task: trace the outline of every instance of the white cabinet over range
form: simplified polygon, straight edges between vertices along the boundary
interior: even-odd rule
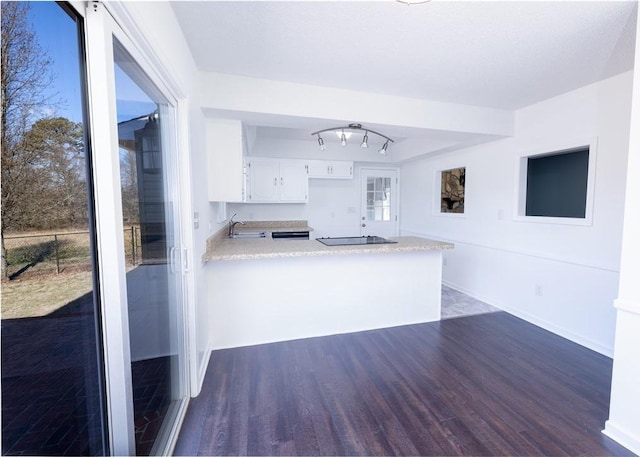
[[[328,179],[353,179],[353,161],[338,161],[316,160],[308,160],[306,161],[309,178]]]

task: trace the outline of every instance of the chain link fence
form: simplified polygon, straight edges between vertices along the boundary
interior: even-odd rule
[[[86,231],[76,231],[44,234],[12,235],[5,236],[7,267],[5,274],[8,279],[23,279],[33,276],[59,274],[63,272],[87,271],[92,268],[90,233]],[[124,229],[124,242],[126,263],[128,267],[136,265],[140,262],[140,228],[136,226],[131,226]]]

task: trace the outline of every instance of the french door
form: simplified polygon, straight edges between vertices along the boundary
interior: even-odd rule
[[[380,236],[385,237],[398,235],[398,183],[397,170],[393,169],[362,168],[360,173],[361,185],[361,217],[360,230],[361,236]]]

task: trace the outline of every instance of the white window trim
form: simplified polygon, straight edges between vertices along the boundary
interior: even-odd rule
[[[442,179],[441,175],[443,171],[448,171],[453,169],[462,168],[468,169],[468,165],[454,165],[452,166],[443,167],[434,171],[433,190],[432,213],[434,216],[441,217],[459,219],[463,219],[467,218],[467,185],[465,180],[465,209],[464,213],[445,213],[441,212],[441,183]]]
[[[593,212],[595,189],[598,137],[588,139],[576,140],[553,144],[548,147],[538,148],[532,151],[520,152],[517,157],[515,167],[515,196],[513,221],[518,222],[527,222],[563,225],[589,226],[593,225]],[[585,214],[585,218],[530,216],[525,216],[526,206],[527,168],[528,158],[550,155],[554,155],[578,149],[585,147],[589,147],[589,154]]]

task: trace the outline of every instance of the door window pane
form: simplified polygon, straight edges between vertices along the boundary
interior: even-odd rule
[[[179,269],[176,246],[178,237],[175,224],[177,207],[171,200],[170,184],[175,172],[172,162],[172,151],[168,139],[172,137],[172,109],[161,93],[118,41],[114,40],[115,71],[123,218],[126,230],[133,234],[131,244],[135,245],[136,258],[127,253],[127,289],[136,450],[138,456],[161,452],[168,437],[166,432],[176,417],[178,403],[185,397],[184,374],[185,370],[180,319],[182,306]]]
[[[107,453],[104,395],[94,248],[93,218],[89,195],[91,181],[83,106],[84,85],[81,78],[83,62],[81,18],[53,2],[2,2],[3,81],[2,152],[2,372],[2,455],[103,455]]]
[[[390,221],[391,189],[391,178],[387,177],[367,177],[367,220],[372,221]]]

